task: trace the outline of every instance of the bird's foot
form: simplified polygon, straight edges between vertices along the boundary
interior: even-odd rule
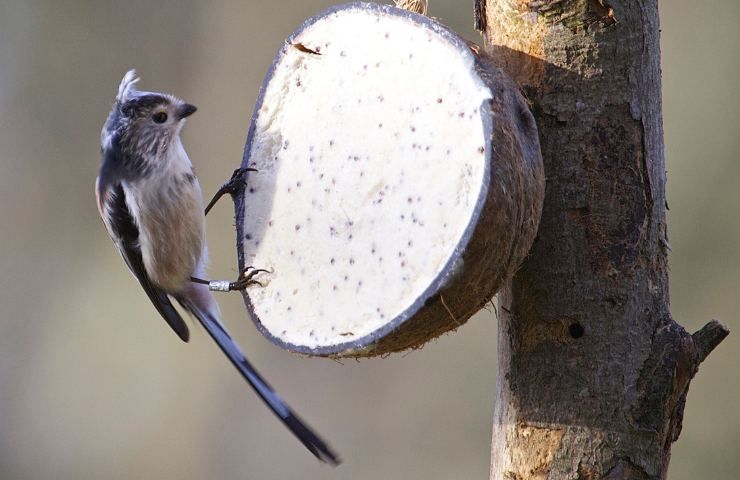
[[[223,292],[236,291],[241,291],[252,285],[257,285],[264,287],[262,283],[253,278],[260,273],[269,273],[269,271],[264,269],[257,269],[249,265],[242,273],[239,279],[235,281],[214,280],[206,281],[210,291],[219,291]]]
[[[212,208],[224,194],[236,195],[240,190],[247,186],[245,176],[247,172],[252,171],[256,172],[256,169],[250,167],[246,168],[240,168],[235,170],[229,180],[220,187],[206,207],[204,212],[206,216]]]

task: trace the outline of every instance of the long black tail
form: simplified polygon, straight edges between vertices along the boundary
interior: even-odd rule
[[[338,465],[341,461],[328,445],[301,420],[259,374],[249,362],[239,347],[219,321],[210,314],[199,309],[186,300],[179,299],[185,308],[193,313],[237,369],[267,405],[282,421],[305,446],[308,450],[320,460],[334,466]]]

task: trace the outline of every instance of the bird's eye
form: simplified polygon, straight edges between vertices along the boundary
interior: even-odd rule
[[[167,121],[168,115],[167,117],[167,113],[161,111],[154,114],[153,114],[152,118],[155,123],[161,124]]]

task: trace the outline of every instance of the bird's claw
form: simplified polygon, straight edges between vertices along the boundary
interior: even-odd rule
[[[246,168],[239,168],[234,171],[230,179],[220,187],[206,207],[204,212],[206,216],[212,208],[224,194],[236,195],[240,190],[246,187],[247,183],[245,177],[246,173],[250,171],[257,172],[255,168],[248,167]]]
[[[238,280],[229,284],[229,290],[238,290],[240,291],[245,289],[251,285],[258,285],[264,287],[262,283],[253,278],[260,273],[269,273],[269,271],[264,269],[257,269],[249,265],[242,273],[242,274]]]

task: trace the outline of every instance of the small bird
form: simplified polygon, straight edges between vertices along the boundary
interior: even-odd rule
[[[168,94],[138,91],[134,85],[139,81],[133,69],[123,76],[114,105],[101,131],[102,158],[95,188],[98,210],[108,232],[130,270],[139,282],[159,313],[182,340],[188,342],[189,328],[172,303],[172,299],[199,321],[254,390],[294,434],[319,460],[334,465],[339,464],[339,458],[282,400],[252,366],[221,323],[219,309],[211,291],[243,290],[246,286],[258,282],[252,278],[265,270],[247,268],[236,282],[204,280],[207,252],[205,237],[205,214],[224,193],[231,192],[242,179],[243,170],[237,170],[231,180],[219,190],[204,212],[202,195],[198,180],[180,138],[180,132],[188,117],[196,111],[196,107]]]

